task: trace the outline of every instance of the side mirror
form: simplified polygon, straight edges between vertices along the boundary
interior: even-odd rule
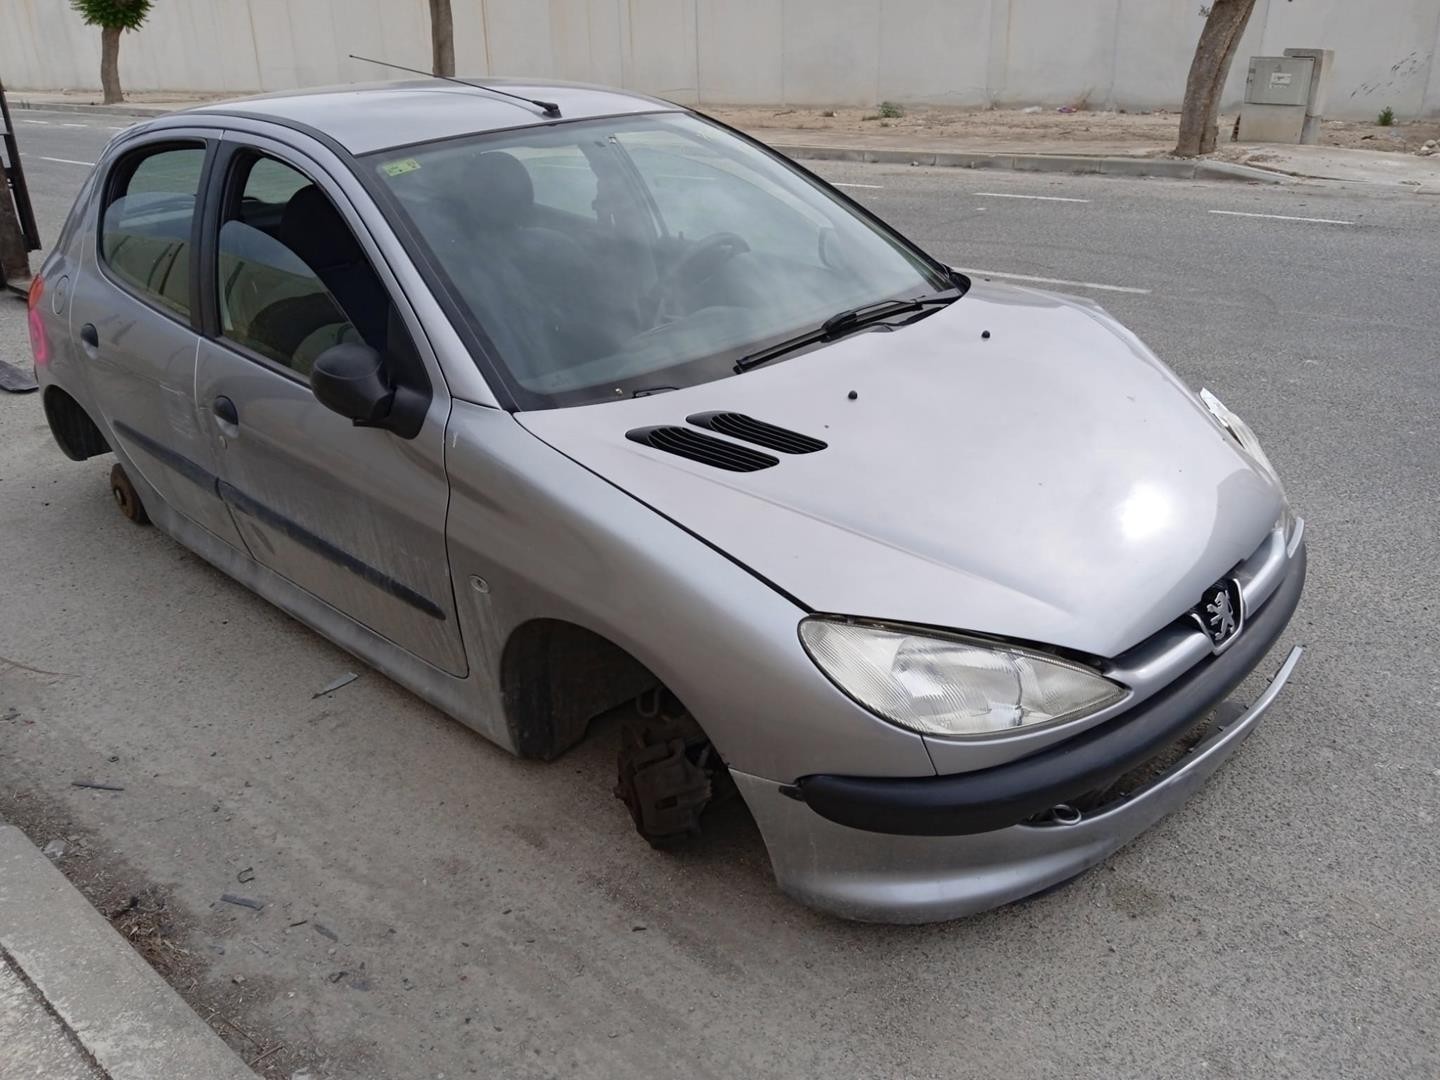
[[[344,343],[329,347],[316,358],[310,376],[313,395],[322,405],[361,426],[381,426],[389,415],[395,399],[395,389],[387,373],[383,359],[377,351],[364,344]]]

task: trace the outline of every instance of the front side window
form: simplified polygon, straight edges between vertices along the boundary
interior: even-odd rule
[[[112,275],[138,295],[187,320],[190,313],[190,258],[193,221],[206,152],[203,143],[145,148],[119,160],[111,173],[107,202],[100,223],[100,255]]]
[[[606,400],[652,389],[682,387],[732,374],[737,357],[816,326],[837,312],[888,299],[926,296],[952,286],[943,269],[799,172],[719,127],[692,116],[668,113],[568,123],[434,143],[372,155],[369,162],[462,316],[494,348],[506,386],[523,408],[538,408]]]
[[[389,346],[394,312],[389,296],[350,228],[329,197],[303,173],[275,159],[258,155],[242,158],[232,177],[217,244],[218,300],[221,335],[245,349],[307,378],[317,356],[327,348],[340,343],[364,343],[384,354]]]

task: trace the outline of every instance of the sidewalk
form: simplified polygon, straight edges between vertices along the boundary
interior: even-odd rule
[[[46,1009],[44,1000],[0,953],[0,1046],[6,1049],[0,1060],[0,1080],[105,1080],[105,1075],[56,1017]]]
[[[0,1049],[0,1080],[253,1080],[255,1075],[104,919],[20,830],[0,823]]]
[[[1215,154],[1203,159],[1178,159],[1167,156],[1175,141],[1179,117],[1172,113],[1058,112],[1054,109],[966,110],[916,106],[888,119],[873,109],[704,106],[701,110],[796,158],[948,166],[970,168],[1280,183],[1301,179],[1370,184],[1415,193],[1440,194],[1440,154],[1418,156],[1425,141],[1440,138],[1440,121],[1417,121],[1384,128],[1369,123],[1326,121],[1320,146],[1222,143]],[[146,117],[221,99],[213,95],[135,94],[122,105],[98,105],[96,93],[11,91],[12,107]],[[1235,113],[1220,117],[1222,137],[1234,127]]]

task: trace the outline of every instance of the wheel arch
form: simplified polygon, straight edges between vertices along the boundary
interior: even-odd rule
[[[629,652],[602,635],[573,622],[552,618],[534,618],[516,627],[507,638],[500,661],[501,688],[506,722],[516,753],[523,757],[553,760],[583,739],[590,720],[664,682]]]
[[[100,429],[87,412],[72,395],[57,385],[45,386],[42,397],[45,414],[53,436],[60,448],[70,460],[79,461],[110,452],[111,448]]]

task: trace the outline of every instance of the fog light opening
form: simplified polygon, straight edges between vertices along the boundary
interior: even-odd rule
[[[1083,818],[1083,813],[1075,807],[1069,804],[1059,804],[1051,808],[1049,815],[1052,822],[1062,826],[1071,826],[1079,824]]]

